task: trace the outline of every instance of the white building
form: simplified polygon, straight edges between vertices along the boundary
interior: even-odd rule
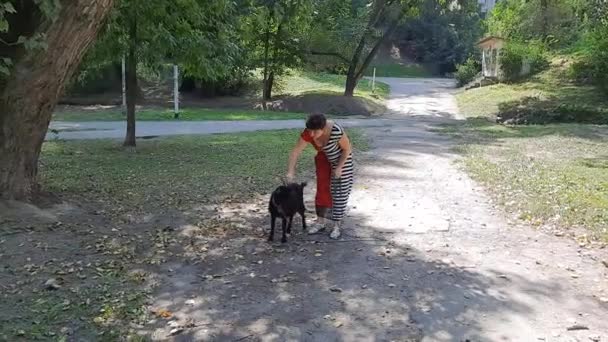
[[[496,4],[496,0],[478,0],[481,7],[481,12],[483,13],[487,13],[491,11],[494,7]]]

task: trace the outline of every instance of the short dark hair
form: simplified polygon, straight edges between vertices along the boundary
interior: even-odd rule
[[[327,121],[327,120],[324,114],[318,113],[313,113],[308,116],[306,123],[306,128],[310,130],[319,130],[325,128]]]

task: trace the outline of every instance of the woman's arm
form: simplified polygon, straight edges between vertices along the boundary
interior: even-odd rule
[[[334,171],[334,175],[336,178],[340,178],[342,174],[342,170],[348,158],[351,154],[352,150],[351,143],[345,131],[339,141],[339,145],[342,151],[338,164],[335,170]]]
[[[286,176],[288,180],[293,180],[295,177],[295,172],[298,159],[302,151],[306,148],[307,144],[307,143],[304,139],[300,137],[298,141],[290,154],[288,163],[288,167],[287,174]]]

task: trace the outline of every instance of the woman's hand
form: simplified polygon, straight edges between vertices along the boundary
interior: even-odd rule
[[[343,168],[342,166],[338,166],[333,170],[333,174],[335,178],[341,178],[342,174]]]
[[[295,174],[296,166],[298,158],[301,153],[307,146],[307,142],[300,137],[296,145],[290,154],[288,164],[286,176],[287,181],[293,181],[295,178]]]
[[[290,182],[294,181],[295,177],[295,173],[293,172],[288,172],[285,177],[288,182]]]

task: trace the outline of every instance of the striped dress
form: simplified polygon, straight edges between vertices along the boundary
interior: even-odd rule
[[[332,220],[337,221],[341,221],[345,214],[348,201],[353,186],[354,172],[354,167],[352,154],[348,156],[348,157],[344,165],[341,178],[336,178],[332,176],[331,183],[332,203],[333,201],[332,212]],[[335,123],[334,122],[331,132],[330,137],[326,145],[321,148],[323,150],[332,166],[332,170],[335,169],[338,164],[343,151],[340,147],[339,142],[344,134],[344,131],[342,127]]]

